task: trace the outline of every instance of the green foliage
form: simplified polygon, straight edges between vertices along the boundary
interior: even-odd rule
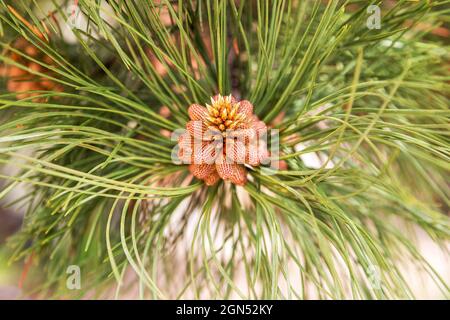
[[[0,175],[7,185],[0,192],[0,199],[24,184],[28,195],[18,200],[27,210],[23,227],[9,242],[12,263],[33,256],[35,284],[28,291],[43,297],[125,296],[129,292],[141,298],[272,298],[285,299],[329,298],[378,299],[415,297],[397,262],[412,263],[432,278],[444,297],[449,297],[449,286],[422,257],[414,241],[415,230],[422,229],[439,245],[449,240],[449,114],[450,75],[448,39],[430,33],[438,26],[448,26],[449,1],[398,1],[392,6],[384,3],[380,30],[367,28],[368,6],[382,1],[249,1],[215,0],[182,1],[110,0],[107,6],[96,0],[79,0],[79,8],[87,21],[86,26],[72,29],[77,41],[69,44],[61,34],[60,24],[70,18],[65,3],[52,2],[53,15],[47,14],[40,1],[15,1],[12,6],[45,34],[43,22],[50,32],[48,39],[41,39],[0,0],[0,15],[3,50],[0,61],[35,74],[33,70],[10,59],[10,51],[29,59],[33,58],[11,46],[20,35],[53,59],[53,64],[34,60],[53,73],[38,74],[64,86],[64,92],[41,91],[37,97],[19,99],[3,85],[0,96],[0,164],[14,164],[20,172]],[[208,188],[190,176],[186,166],[173,164],[170,156],[175,142],[161,132],[185,127],[188,105],[207,102],[216,93],[232,94],[252,101],[259,117],[280,131],[281,158],[288,166],[269,175],[270,168],[251,168],[249,183],[243,188],[224,183]],[[83,288],[79,292],[66,290],[67,266],[81,266]],[[314,153],[323,160],[317,169],[305,163],[303,155]],[[380,271],[381,288],[370,285],[373,267]],[[169,118],[158,113],[161,105],[171,109]]]

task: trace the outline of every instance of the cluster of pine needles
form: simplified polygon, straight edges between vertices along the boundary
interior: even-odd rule
[[[449,1],[321,1],[273,0],[262,1],[214,0],[151,0],[0,1],[0,165],[10,169],[0,171],[0,200],[22,189],[22,195],[5,204],[25,211],[22,228],[6,243],[11,265],[24,265],[24,296],[44,298],[118,298],[127,297],[151,299],[181,298],[306,299],[383,299],[416,297],[403,266],[413,266],[413,275],[424,275],[439,291],[442,297],[450,297],[448,283],[419,252],[415,235],[424,233],[447,254],[450,235],[449,204],[449,102],[450,88]],[[192,176],[185,165],[174,164],[171,156],[176,142],[169,133],[186,125],[190,103],[205,104],[218,93],[248,100],[254,105],[254,113],[274,131],[279,130],[279,170],[264,166],[249,168],[246,186],[238,186],[222,181],[211,188]],[[75,265],[81,269],[81,290],[67,288],[67,267]],[[366,23],[376,8],[381,10],[379,30]]]

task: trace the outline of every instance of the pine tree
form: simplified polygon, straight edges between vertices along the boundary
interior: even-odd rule
[[[11,264],[23,265],[25,294],[42,298],[127,297],[151,299],[178,298],[368,299],[415,298],[401,266],[410,263],[429,276],[445,297],[449,297],[448,279],[443,278],[419,252],[415,236],[420,230],[445,249],[449,239],[449,79],[449,1],[307,1],[285,0],[250,1],[236,0],[152,1],[148,0],[0,1],[1,62],[0,123],[0,165],[13,165],[19,172],[1,174],[0,200],[23,185],[28,193],[13,202],[27,209],[21,229],[8,240],[8,253]],[[261,128],[271,137],[266,156],[253,161],[244,153],[245,162],[239,165],[188,165],[173,158],[191,149],[188,141],[172,136],[179,129],[195,130],[190,121],[201,120],[200,128],[213,126],[220,137],[226,130]],[[67,282],[74,265],[81,273],[81,289],[72,291]],[[241,149],[227,146],[219,155],[226,156]]]

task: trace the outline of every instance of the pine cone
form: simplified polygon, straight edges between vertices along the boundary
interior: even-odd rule
[[[189,165],[189,169],[195,177],[202,180],[208,185],[213,185],[222,179],[237,185],[244,185],[247,181],[247,171],[244,165],[259,166],[268,156],[267,145],[261,138],[266,134],[267,127],[253,112],[253,106],[248,100],[237,101],[234,97],[217,95],[211,98],[211,105],[206,103],[206,107],[196,104],[190,106],[188,112],[191,120],[186,125],[186,132],[180,136],[178,143],[179,147],[178,158]]]

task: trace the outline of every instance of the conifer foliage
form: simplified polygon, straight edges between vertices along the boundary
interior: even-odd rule
[[[195,298],[302,299],[317,298],[380,299],[417,297],[408,279],[420,275],[435,286],[442,297],[449,297],[449,281],[433,268],[418,249],[416,234],[425,235],[444,249],[450,237],[449,204],[449,98],[450,92],[449,1],[429,1],[165,0],[0,1],[0,169],[1,195],[2,203],[25,211],[22,228],[6,242],[10,263],[24,268],[23,285],[25,296],[47,298]],[[241,164],[191,165],[175,159],[181,143],[174,133],[190,126],[192,107],[209,112],[203,123],[214,126],[227,139],[226,128],[237,131],[247,116],[246,129],[261,126],[271,138],[263,150],[270,163],[258,158],[253,163],[239,146],[220,150],[221,156],[239,153],[246,159]],[[68,270],[80,271],[80,286],[71,287]],[[405,273],[404,265],[414,266],[414,272]],[[18,197],[17,190],[27,191]]]

